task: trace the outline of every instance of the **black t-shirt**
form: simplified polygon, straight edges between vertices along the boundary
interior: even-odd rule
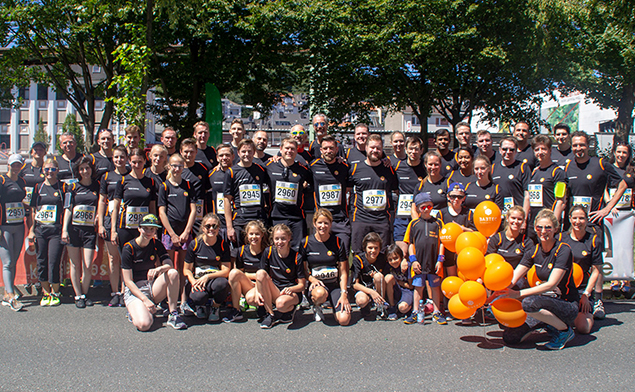
[[[312,184],[312,177],[308,168],[299,162],[295,162],[289,167],[284,166],[283,161],[281,160],[277,162],[269,161],[266,167],[270,182],[272,209],[270,214],[271,218],[297,220],[304,219],[304,183]]]
[[[215,149],[211,146],[207,146],[204,150],[198,149],[195,158],[195,163],[200,163],[204,165],[208,171],[217,165],[217,154]]]
[[[201,163],[195,162],[193,166],[184,168],[182,174],[182,178],[190,182],[193,189],[196,208],[196,221],[195,230],[198,226],[198,221],[200,221],[206,213],[205,208],[205,197],[207,196],[207,192],[209,188],[209,180],[208,182],[209,170]]]
[[[155,268],[158,259],[161,264],[170,259],[161,241],[152,238],[146,247],[141,248],[138,244],[135,238],[125,244],[122,251],[121,262],[121,268],[125,270],[132,270],[133,274],[133,281],[136,283],[148,279],[147,274],[149,270]]]
[[[146,168],[145,168],[143,172],[145,177],[147,177],[153,179],[156,187],[156,191],[158,194],[161,184],[167,179],[167,175],[168,171],[166,170],[158,174],[154,173],[151,169],[150,167]]]
[[[515,268],[523,259],[531,257],[531,253],[534,249],[534,243],[525,234],[521,234],[513,240],[509,240],[504,231],[496,233],[493,237],[491,237],[488,243],[487,254],[497,253],[502,256],[505,260]]]
[[[437,217],[444,225],[448,223],[452,222],[456,223],[465,227],[474,228],[472,212],[469,208],[464,205],[462,209],[459,213],[455,215],[451,213],[448,206],[444,207],[443,209],[439,210]]]
[[[215,167],[210,172],[208,178],[209,185],[206,200],[207,207],[206,211],[216,213],[220,219],[221,227],[225,227],[224,202],[225,179],[227,171],[222,171],[219,167]]]
[[[422,274],[435,274],[435,266],[439,252],[439,233],[443,224],[440,220],[433,217],[426,219],[420,217],[410,222],[404,237],[404,242],[414,245],[416,257],[421,266]]]
[[[160,207],[166,207],[166,214],[171,226],[177,235],[182,234],[186,228],[191,210],[191,204],[196,202],[193,196],[193,190],[191,184],[187,181],[182,179],[181,183],[177,186],[168,180],[162,183],[160,187],[157,202],[157,209]]]
[[[149,213],[150,202],[156,200],[156,194],[154,181],[150,178],[146,177],[142,177],[139,179],[134,178],[131,174],[126,174],[116,186],[114,198],[121,200],[121,206],[118,218],[118,227],[122,228],[137,229],[142,217]]]
[[[530,171],[534,169],[538,164],[534,154],[533,149],[530,143],[522,150],[518,150],[516,157],[516,161],[517,160],[526,164]]]
[[[90,185],[86,186],[78,182],[64,187],[66,194],[65,207],[71,211],[71,226],[80,227],[83,231],[94,232],[97,213],[97,208],[99,199],[100,185],[98,181],[93,181]]]
[[[266,170],[261,166],[257,164],[253,164],[246,168],[239,165],[235,165],[227,170],[225,178],[225,195],[232,195],[232,202],[234,213],[234,221],[241,223],[246,223],[251,220],[258,219],[267,219],[265,208],[269,190],[269,177]]]
[[[493,180],[499,187],[499,191],[503,200],[503,214],[514,205],[523,206],[524,200],[524,194],[530,179],[530,171],[524,162],[517,160],[509,166],[505,166],[502,162],[494,164],[492,174]]]
[[[587,282],[590,275],[591,266],[603,266],[602,249],[602,242],[598,235],[587,231],[582,239],[579,241],[572,239],[569,232],[560,233],[558,239],[570,246],[573,257],[573,261],[581,267],[585,276],[584,281]]]
[[[627,184],[627,188],[615,207],[620,210],[631,210],[633,203],[633,190],[635,187],[635,177],[629,173],[627,174],[625,169],[622,169],[617,166],[613,165],[617,172],[626,183]],[[612,197],[616,191],[620,181],[615,178],[610,178],[607,186],[609,196]]]
[[[274,247],[268,247],[263,253],[262,255],[260,268],[265,270],[268,273],[276,287],[281,290],[287,287],[292,286],[297,284],[299,279],[304,279],[305,275],[302,258],[299,253],[292,249],[289,250],[289,254],[284,258],[280,257],[277,251]]]
[[[235,265],[237,269],[244,270],[245,273],[256,273],[260,268],[262,256],[262,252],[255,255],[251,253],[249,245],[244,245],[240,247],[240,248],[236,257]]]
[[[97,152],[89,155],[94,166],[94,170],[93,177],[99,180],[106,172],[110,171],[115,170],[115,167],[112,160],[112,157],[107,157],[100,153],[101,152]]]
[[[312,276],[326,283],[334,283],[338,282],[339,272],[338,266],[340,262],[348,262],[347,256],[344,248],[340,241],[339,237],[331,235],[327,241],[323,242],[318,241],[313,234],[304,238],[299,250],[301,257],[307,264],[307,269]]]
[[[466,189],[466,199],[464,204],[473,211],[482,201],[493,201],[502,211],[503,207],[503,200],[499,190],[499,186],[491,182],[483,188],[475,181],[467,184]]]
[[[113,170],[106,173],[102,176],[100,183],[100,195],[105,195],[105,200],[108,205],[108,207],[104,216],[104,226],[107,230],[111,228],[111,217],[112,209],[114,206],[114,197],[117,186],[117,183],[122,181],[123,176],[119,174]]]
[[[575,155],[572,151],[571,147],[563,151],[559,150],[557,146],[552,146],[552,152],[551,156],[553,163],[554,163],[564,169],[568,162],[575,159]]]
[[[492,165],[501,161],[503,159],[502,158],[499,152],[495,150],[492,150],[492,155],[488,156],[482,153],[480,149],[478,149],[475,154],[474,157],[476,158],[477,156],[484,155],[487,157]]]
[[[346,150],[346,159],[349,166],[352,166],[357,163],[364,161],[366,158],[366,151],[361,151],[357,149],[358,148],[354,146]]]
[[[574,159],[567,164],[565,169],[565,173],[569,183],[569,187],[572,199],[568,205],[572,206],[577,204],[581,204],[588,208],[587,212],[597,211],[604,206],[603,197],[605,189],[611,181],[620,182],[621,178],[614,166],[603,159],[591,156],[587,162],[580,164]]]
[[[21,169],[19,176],[23,178],[26,184],[25,189],[26,195],[24,201],[27,205],[31,203],[30,202],[33,190],[36,184],[44,182],[45,177],[41,167],[36,167],[31,164],[27,164]]]
[[[369,223],[382,222],[382,224],[388,221],[389,217],[389,199],[392,192],[398,192],[398,181],[392,167],[387,167],[382,163],[376,166],[369,166],[364,160],[351,166],[349,172],[349,184],[355,186],[355,197],[352,221],[357,221]]]
[[[7,224],[12,225],[19,224],[23,224],[26,211],[23,201],[26,196],[26,183],[24,179],[18,176],[15,182],[7,175],[2,175],[0,178],[0,206],[1,224],[3,225]]]
[[[417,166],[411,166],[407,160],[399,160],[394,167],[398,179],[399,189],[399,198],[397,204],[396,217],[408,219],[410,218],[411,206],[415,189],[426,176],[426,170],[422,161]]]
[[[258,157],[254,155],[253,162],[254,163],[258,164],[264,167],[269,160],[271,157],[272,159],[272,155],[265,152],[262,158],[258,158]]]
[[[549,252],[545,252],[542,248],[540,244],[534,246],[534,248],[531,252],[531,256],[522,260],[520,264],[530,269],[534,264],[536,268],[536,275],[539,280],[544,282],[548,281],[552,270],[556,268],[564,270],[565,272],[557,286],[560,291],[559,298],[566,301],[575,302],[579,302],[579,295],[572,276],[573,262],[573,258],[570,246],[563,242],[556,240],[555,244]]]
[[[431,182],[428,178],[421,181],[414,191],[414,198],[419,193],[425,192],[429,194],[432,200],[433,204],[433,216],[436,216],[439,210],[447,206],[447,191],[446,178],[441,176],[441,179],[436,182]]]
[[[366,287],[375,288],[373,279],[371,275],[372,272],[379,272],[385,275],[385,274],[389,272],[389,266],[385,253],[380,253],[374,263],[369,262],[364,251],[363,253],[358,254],[353,257],[353,262],[351,268],[350,287],[357,281]]]
[[[566,177],[564,171],[558,166],[552,163],[549,167],[543,169],[539,166],[534,169],[527,188],[529,192],[531,217],[535,217],[542,208],[547,208],[553,211],[556,204],[556,200],[554,192],[556,183],[561,182],[566,182]],[[533,226],[532,218],[529,225]]]
[[[453,171],[457,169],[458,165],[456,161],[456,152],[449,150],[445,155],[441,155],[441,175],[446,176]]]
[[[472,174],[468,176],[464,176],[460,170],[460,168],[451,172],[447,178],[446,183],[447,189],[453,183],[459,183],[465,187],[466,187],[468,183],[477,181],[476,175]]]
[[[75,182],[71,180],[78,180],[73,173],[72,168],[75,162],[81,159],[83,155],[78,153],[70,162],[65,159],[62,155],[55,156],[54,158],[57,162],[59,167],[57,178],[61,181],[66,183],[70,183]]]
[[[316,139],[312,141],[311,141],[308,148],[312,157],[312,160],[321,158],[321,145]],[[343,159],[346,155],[346,153],[345,149],[339,141],[337,142],[338,150],[337,156],[343,157]]]
[[[321,158],[313,161],[309,167],[311,171],[313,179],[314,198],[318,207],[327,209],[332,213],[334,222],[342,222],[348,215],[346,199],[346,191],[348,186],[348,176],[349,168],[347,164],[336,160],[332,163],[328,164]]]
[[[64,189],[62,184],[59,181],[51,186],[46,184],[43,182],[36,185],[34,189],[30,204],[30,207],[36,210],[35,219],[37,225],[53,226],[61,229],[63,214],[63,197]]]
[[[184,260],[185,263],[192,264],[193,262],[195,268],[194,275],[197,279],[209,272],[221,269],[221,263],[231,263],[229,244],[219,236],[217,236],[216,242],[211,246],[207,245],[204,241],[195,239],[189,243],[187,251]]]

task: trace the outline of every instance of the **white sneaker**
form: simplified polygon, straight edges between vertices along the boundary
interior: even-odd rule
[[[324,320],[324,316],[323,311],[321,306],[313,305],[313,309],[315,318],[315,321],[319,322]]]

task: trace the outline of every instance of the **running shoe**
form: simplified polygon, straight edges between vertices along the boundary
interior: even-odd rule
[[[88,298],[84,295],[82,295],[83,298],[87,307],[94,306],[94,302],[89,298]]]
[[[560,350],[564,348],[568,342],[572,340],[575,336],[575,333],[571,327],[568,327],[568,329],[564,331],[557,331],[549,342],[543,346],[551,350]]]
[[[598,299],[595,303],[593,309],[593,315],[594,319],[598,319],[600,320],[605,318],[605,311],[602,300]]]
[[[243,320],[243,313],[238,310],[234,308],[230,308],[229,310],[229,314],[225,317],[223,318],[223,322],[228,323],[235,322]]]
[[[8,306],[14,311],[19,311],[23,308],[23,304],[19,301],[18,301],[17,297],[14,297],[10,299],[3,299],[2,301],[2,305],[7,306]]]
[[[40,306],[50,306],[51,296],[45,293],[40,302]]]
[[[413,311],[404,319],[404,323],[407,324],[415,324],[416,322],[416,318]]]
[[[108,305],[110,307],[119,307],[120,305],[121,297],[120,293],[113,293],[115,294],[111,294],[111,300]]]
[[[86,305],[85,301],[83,297],[76,297],[75,300],[75,304],[77,308],[82,309],[86,307]]]
[[[267,314],[264,318],[260,326],[261,329],[270,329],[274,324],[274,318],[272,314]]]
[[[367,306],[360,308],[360,312],[364,320],[369,321],[373,321],[375,320],[375,316],[371,313],[371,306],[369,303]]]
[[[388,309],[388,314],[387,319],[390,321],[396,321],[398,318],[397,311],[396,313],[396,308],[393,306]]]
[[[321,306],[317,305],[313,305],[312,307],[313,307],[315,321],[319,322],[324,320],[324,316],[323,311]]]
[[[260,324],[263,321],[267,313],[265,308],[263,307],[265,306],[258,306],[257,309],[257,320]]]
[[[309,309],[310,305],[308,300],[306,296],[303,293],[302,298],[302,300],[299,307],[301,308],[299,309],[305,310]]]
[[[179,330],[183,330],[188,328],[187,324],[184,323],[179,314],[175,311],[176,312],[169,314],[167,324],[173,328]]]
[[[208,321],[212,322],[216,322],[220,320],[220,307],[214,307],[212,306],[209,314]]]
[[[432,317],[435,322],[440,325],[447,325],[447,321],[443,315],[440,311],[435,311],[437,312],[434,312]]]
[[[199,319],[207,319],[208,317],[207,308],[204,306],[196,306],[195,309],[195,316]]]
[[[61,303],[61,293],[51,293],[50,302],[49,301],[49,306],[59,306]]]
[[[119,304],[118,306],[123,307],[125,307],[125,302],[124,295],[122,292],[119,296],[120,299]]]
[[[282,313],[281,314],[278,320],[278,322],[282,324],[291,323],[293,322],[293,320],[295,313],[295,307],[293,310],[288,312]]]
[[[181,313],[184,316],[191,316],[195,314],[195,312],[190,305],[188,301],[184,301],[186,302],[181,303],[180,307]]]

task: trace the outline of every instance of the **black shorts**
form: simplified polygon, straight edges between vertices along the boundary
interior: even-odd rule
[[[88,230],[80,226],[75,226],[71,225],[69,228],[69,237],[70,241],[69,245],[72,247],[88,249],[96,249],[97,234],[95,230],[91,228]]]
[[[335,311],[341,311],[341,306],[336,306],[341,296],[341,289],[338,283],[333,283],[329,284],[325,284],[328,293],[327,298],[331,306]],[[307,299],[311,302],[311,291],[308,291]]]
[[[391,226],[389,222],[385,221],[370,223],[357,221],[355,222],[351,222],[351,250],[355,253],[360,253],[363,251],[362,246],[363,239],[368,233],[373,232],[377,233],[382,238],[382,250],[385,250],[392,242],[393,236],[392,238]]]
[[[295,294],[297,296],[298,300],[298,304],[302,302],[302,292],[298,293],[299,292],[295,292],[291,295]],[[278,287],[279,291],[283,291],[282,290],[287,287]]]

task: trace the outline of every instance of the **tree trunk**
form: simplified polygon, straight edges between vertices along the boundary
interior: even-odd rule
[[[618,115],[615,124],[617,137],[624,141],[628,142],[628,136],[633,127],[633,112],[635,105],[635,84],[631,83],[624,86],[622,97],[619,103],[618,110]]]

